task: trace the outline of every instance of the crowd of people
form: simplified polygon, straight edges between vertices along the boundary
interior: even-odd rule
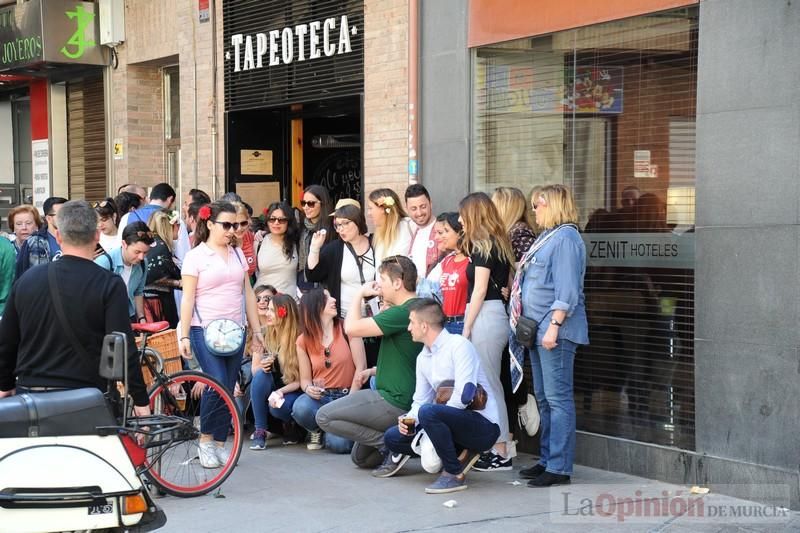
[[[540,418],[541,459],[519,473],[534,487],[570,483],[575,449],[575,414],[572,369],[577,346],[589,343],[583,292],[586,252],[576,224],[578,216],[570,189],[558,184],[535,188],[530,194],[503,186],[489,195],[477,191],[460,200],[458,212],[435,213],[430,194],[421,184],[409,185],[402,198],[388,187],[371,191],[363,208],[358,199],[341,199],[334,205],[330,192],[316,184],[305,189],[298,209],[284,202],[271,203],[259,216],[233,192],[213,201],[205,192],[194,189],[186,193],[179,213],[175,189],[163,182],[149,190],[133,184],[121,187],[116,197],[91,204],[97,226],[90,255],[107,285],[108,275],[120,277],[126,289],[125,315],[131,323],[167,320],[177,332],[180,353],[234,392],[243,411],[251,407],[255,425],[250,450],[267,451],[269,439],[282,433],[284,444],[303,443],[310,449],[351,455],[352,462],[381,478],[394,476],[410,457],[420,455],[426,470],[441,473],[425,492],[443,493],[466,489],[466,471],[511,470],[519,431],[535,432]],[[35,266],[63,261],[65,235],[59,229],[61,208],[88,210],[87,202],[52,197],[43,202],[44,220],[33,206],[18,206],[9,213],[9,239],[0,239],[0,302],[9,301],[0,324],[0,398],[25,383],[15,353],[26,340],[4,336],[14,328],[18,332],[25,293],[8,287],[28,284],[43,272]],[[213,469],[226,461],[224,446],[230,420],[202,416],[199,462]],[[212,340],[209,323],[229,322],[241,336]],[[522,367],[531,364],[533,383],[524,382]],[[204,398],[201,410],[212,414],[214,398]],[[534,329],[532,341],[519,333],[526,324]]]

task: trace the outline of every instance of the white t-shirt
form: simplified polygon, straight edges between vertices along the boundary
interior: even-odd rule
[[[362,285],[360,272],[355,258],[346,245],[343,251],[343,257],[341,269],[340,306],[342,313],[342,317],[346,316],[348,310],[353,300],[356,296]],[[375,255],[374,251],[371,246],[363,256],[362,265],[363,277],[366,282],[376,280],[376,268],[374,263]],[[362,314],[364,310],[364,306],[362,304]]]
[[[99,242],[102,248],[107,252],[113,249],[117,248],[121,246],[121,232],[114,235],[107,235],[101,232]]]
[[[258,268],[256,285],[272,285],[281,293],[287,294],[295,298],[297,297],[297,279],[298,257],[296,247],[291,259],[287,259],[284,253],[282,244],[273,243],[269,233],[262,242],[257,255]]]
[[[429,249],[435,247],[436,243],[433,239],[433,227],[436,221],[433,216],[431,222],[426,226],[418,228],[411,247],[411,258],[417,269],[417,273],[419,277],[425,277],[427,265],[427,254]]]
[[[405,218],[399,222],[396,235],[395,242],[387,247],[375,245],[375,251],[376,259],[378,266],[385,258],[397,255],[409,256],[409,250],[411,246],[411,241],[413,237],[413,231],[412,226],[416,227],[411,219]]]
[[[121,276],[126,286],[126,288],[129,284],[130,279],[132,271],[132,265],[123,264],[123,269],[121,273]]]

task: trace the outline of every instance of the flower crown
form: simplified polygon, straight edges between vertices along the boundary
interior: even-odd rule
[[[210,219],[211,215],[211,210],[210,206],[206,205],[204,205],[204,206],[200,208],[198,212],[198,216],[200,220],[206,220]]]
[[[385,208],[385,213],[391,213],[391,207],[395,205],[395,201],[393,197],[389,196],[385,196],[379,199],[380,203],[378,205]]]

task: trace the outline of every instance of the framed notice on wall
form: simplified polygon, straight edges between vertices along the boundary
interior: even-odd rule
[[[268,150],[250,149],[240,151],[241,168],[240,170],[242,175],[258,175],[269,176],[273,175],[273,156],[272,151]]]
[[[254,216],[260,215],[267,206],[274,202],[280,201],[281,197],[280,182],[259,182],[257,183],[236,183],[236,191],[242,198],[247,203],[253,208]]]

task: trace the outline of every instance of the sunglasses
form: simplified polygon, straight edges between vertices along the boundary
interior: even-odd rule
[[[265,296],[258,295],[260,296],[256,296],[257,303],[258,302],[263,302],[267,303],[271,302],[273,296],[269,295],[263,295]]]
[[[332,368],[331,367],[332,363],[330,359],[330,348],[326,347],[325,349],[324,347],[324,356],[325,358],[324,363],[326,369]]]
[[[145,231],[139,231],[135,232],[135,235],[140,238],[149,238],[151,239],[155,237],[155,235],[153,232]]]
[[[245,229],[246,228],[249,226],[250,222],[249,220],[244,220],[246,221],[239,221],[238,224],[239,224],[239,228]]]
[[[236,222],[233,223],[229,222],[221,222],[214,220],[212,220],[213,223],[221,225],[224,231],[229,231],[231,230],[236,231],[240,228],[240,223]]]
[[[311,201],[301,200],[300,204],[302,208],[307,206],[308,207],[313,208],[320,202],[312,200]]]
[[[345,220],[339,223],[336,223],[333,225],[335,230],[339,230],[344,228],[348,225],[354,223],[353,221],[349,220]]]
[[[289,218],[281,217],[270,217],[267,219],[268,223],[275,224],[275,223],[282,224],[288,223]]]
[[[101,202],[93,202],[92,207],[95,208],[93,209],[104,208],[109,205],[109,202],[107,201],[103,201]]]

